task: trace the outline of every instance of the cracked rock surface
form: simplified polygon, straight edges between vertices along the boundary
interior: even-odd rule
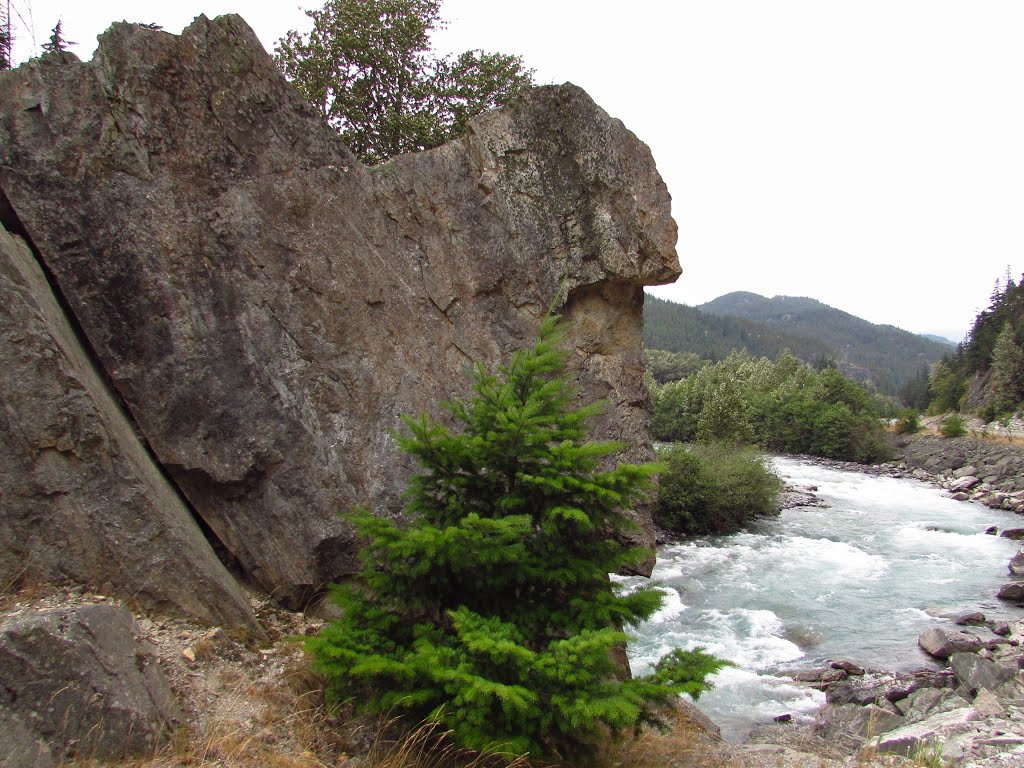
[[[280,75],[243,20],[229,15],[212,20],[201,16],[179,36],[119,23],[105,33],[93,61],[81,63],[71,54],[47,55],[0,77],[0,220],[31,243],[99,371],[184,503],[195,515],[224,560],[285,605],[300,606],[327,582],[354,571],[356,543],[337,513],[363,504],[383,515],[398,515],[411,464],[393,444],[401,413],[437,412],[435,403],[468,393],[467,367],[478,362],[492,367],[532,340],[540,317],[553,308],[573,324],[568,338],[582,401],[607,401],[593,436],[626,441],[625,461],[652,459],[640,332],[643,286],[673,281],[679,274],[669,196],[647,147],[573,85],[538,88],[519,104],[477,117],[463,139],[366,169]],[[654,543],[649,517],[640,510],[641,541]]]

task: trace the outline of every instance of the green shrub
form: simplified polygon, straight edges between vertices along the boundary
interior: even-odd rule
[[[908,408],[901,412],[894,425],[894,432],[897,434],[913,434],[921,430],[921,423],[920,416],[916,409]]]
[[[654,515],[656,523],[667,530],[683,535],[716,534],[735,532],[755,516],[773,514],[777,509],[781,481],[768,467],[763,456],[753,449],[718,443],[710,445],[676,445],[662,454],[664,468],[659,478],[659,493]]]
[[[996,406],[992,401],[983,405],[977,414],[986,425],[995,421],[999,415]]]
[[[362,552],[361,585],[333,590],[344,614],[307,643],[334,699],[354,701],[359,711],[401,713],[442,723],[459,746],[560,760],[588,754],[605,738],[656,720],[656,709],[685,691],[696,697],[709,686],[704,679],[725,664],[699,650],[666,655],[650,676],[624,679],[614,655],[627,641],[619,627],[646,619],[660,606],[662,594],[650,588],[623,595],[607,575],[639,564],[649,551],[624,545],[621,534],[633,526],[625,511],[645,496],[657,466],[622,465],[602,470],[607,458],[622,449],[618,443],[589,441],[587,421],[600,407],[574,407],[575,393],[564,373],[565,355],[558,349],[561,330],[552,319],[544,322],[534,348],[517,353],[495,376],[478,367],[472,401],[445,404],[460,432],[422,418],[404,420],[409,434],[398,438],[401,448],[416,458],[423,469],[410,483],[407,496],[411,522],[402,527],[364,511],[349,516],[367,543]]]
[[[958,414],[953,414],[943,419],[940,425],[939,430],[942,435],[947,438],[951,438],[963,436],[967,433],[966,425],[963,417]]]

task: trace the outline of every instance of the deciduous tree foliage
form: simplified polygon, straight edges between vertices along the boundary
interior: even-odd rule
[[[846,378],[832,367],[816,372],[785,351],[774,363],[765,358],[755,358],[744,352],[733,352],[726,360],[706,366],[685,379],[652,388],[654,411],[651,428],[654,438],[662,441],[711,443],[716,442],[753,443],[773,452],[813,454],[831,458],[869,462],[886,459],[888,451],[875,404],[863,386]]]
[[[336,698],[353,701],[361,710],[438,719],[462,747],[565,758],[588,750],[604,737],[653,719],[654,707],[685,691],[696,697],[708,686],[704,679],[724,664],[698,650],[673,652],[648,677],[624,679],[612,655],[627,639],[616,627],[641,621],[659,608],[661,593],[645,589],[623,594],[607,575],[639,561],[646,551],[622,545],[615,535],[631,525],[624,511],[644,495],[657,466],[624,464],[602,470],[603,460],[622,448],[614,442],[588,441],[587,421],[599,407],[574,407],[575,392],[563,372],[566,357],[558,348],[561,332],[554,320],[544,321],[534,348],[520,352],[495,375],[477,367],[473,399],[445,405],[459,429],[454,431],[425,417],[405,419],[408,432],[398,442],[423,468],[408,487],[409,524],[401,526],[363,511],[350,516],[365,539],[360,586],[334,590],[344,614],[308,643]]]
[[[781,482],[768,466],[763,455],[753,449],[718,442],[707,445],[675,445],[662,454],[665,467],[659,478],[659,491],[654,520],[662,527],[676,534],[692,535],[733,533],[757,516],[771,515],[776,512]]]
[[[485,110],[504,104],[533,84],[532,71],[523,67],[520,57],[472,50],[452,59],[435,57],[430,50],[429,32],[440,27],[439,0],[329,0],[321,10],[306,11],[315,24],[308,35],[290,30],[276,47],[275,61],[295,87],[323,113],[357,156],[370,165],[401,153],[437,146],[463,130],[469,118]]]

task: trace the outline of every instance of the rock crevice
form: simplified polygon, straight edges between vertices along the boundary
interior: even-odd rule
[[[640,335],[643,285],[672,281],[679,274],[669,196],[646,146],[574,86],[538,88],[516,105],[477,117],[462,140],[366,169],[280,75],[240,17],[197,18],[180,36],[123,23],[103,34],[94,60],[83,63],[69,55],[46,56],[0,76],[0,185],[109,382],[163,469],[248,578],[289,606],[301,605],[327,582],[354,571],[356,542],[336,513],[359,503],[387,515],[397,514],[412,463],[393,446],[400,413],[436,412],[436,402],[467,394],[469,364],[495,365],[532,340],[539,318],[552,309],[567,317],[581,400],[605,399],[610,406],[595,425],[595,437],[624,440],[630,462],[651,459]],[[26,526],[45,513],[19,500]],[[648,518],[638,512],[645,543],[652,543]],[[60,460],[40,459],[58,479]],[[246,621],[240,604],[232,623],[237,623]]]

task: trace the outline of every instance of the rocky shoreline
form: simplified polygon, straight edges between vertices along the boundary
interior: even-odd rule
[[[810,725],[791,725],[783,715],[777,724],[759,728],[749,737],[749,744],[784,745],[797,740],[808,750],[829,758],[855,754],[858,760],[887,753],[930,762],[914,764],[956,765],[971,768],[1002,768],[1024,764],[1024,621],[990,623],[979,611],[951,618],[951,628],[931,628],[922,633],[918,646],[946,668],[902,674],[861,668],[839,659],[820,669],[790,671],[786,676],[825,692],[828,702]],[[829,466],[879,476],[914,479],[944,488],[952,498],[1024,514],[1024,452],[1019,445],[970,438],[948,439],[924,435],[894,438],[895,461],[871,466],[808,457],[798,458]],[[1024,549],[1009,563],[1009,580],[998,596],[1009,603],[1024,604]],[[819,503],[811,486],[786,488],[781,508]],[[1024,518],[1021,528],[985,531],[1015,539],[1024,538]]]

